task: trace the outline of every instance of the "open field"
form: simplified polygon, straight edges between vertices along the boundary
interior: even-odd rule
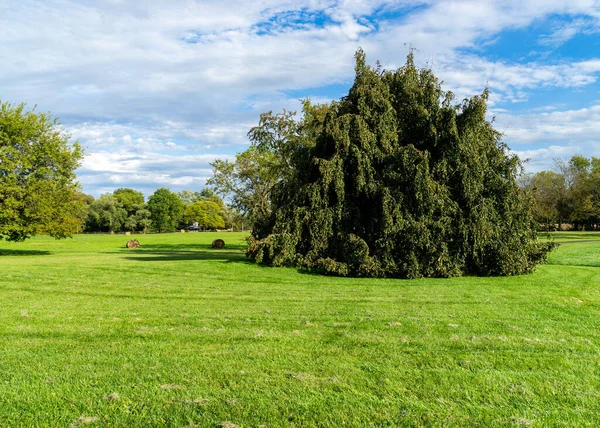
[[[0,243],[0,426],[228,426],[278,426],[511,425],[515,426],[600,425],[600,235],[587,232],[585,242],[564,244],[550,255],[550,264],[539,267],[533,275],[504,278],[469,278],[409,280],[348,279],[317,276],[291,269],[257,267],[243,257],[243,235],[201,233],[136,236],[143,246],[138,250],[125,250],[126,236],[80,236],[63,242],[39,237],[20,244]],[[228,243],[225,250],[212,250],[209,243],[220,236]],[[573,240],[570,233],[556,241]]]

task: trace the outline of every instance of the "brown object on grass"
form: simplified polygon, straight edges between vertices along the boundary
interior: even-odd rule
[[[140,246],[140,245],[139,241],[135,239],[132,239],[128,241],[126,245],[126,248],[132,249],[133,248],[139,248]]]
[[[212,242],[212,248],[216,248],[220,249],[224,248],[225,244],[225,242],[221,239],[217,239]]]

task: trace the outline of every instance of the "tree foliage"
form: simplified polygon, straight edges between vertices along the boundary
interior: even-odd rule
[[[85,201],[75,180],[75,171],[82,157],[82,150],[77,143],[69,143],[69,137],[60,128],[58,122],[49,115],[26,109],[24,104],[14,105],[0,102],[0,238],[15,241],[21,241],[35,234],[46,234],[58,238],[68,237],[81,230],[85,214]]]
[[[281,182],[295,179],[295,171],[307,158],[308,149],[314,145],[316,135],[320,132],[328,105],[313,105],[307,99],[303,103],[303,116],[301,120],[296,120],[296,112],[285,111],[275,114],[268,112],[260,116],[259,124],[247,133],[251,144],[249,149],[236,155],[235,161],[217,160],[211,164],[214,176],[206,183],[224,197],[230,198],[232,206],[242,217],[259,223],[271,215],[271,197],[273,189]]]
[[[600,159],[593,157],[589,159],[582,156],[574,156],[567,162],[559,162],[558,166],[563,175],[567,187],[567,205],[569,216],[569,220],[576,228],[597,229],[600,225]]]
[[[223,208],[218,204],[210,200],[198,201],[186,206],[183,213],[183,219],[186,224],[198,223],[198,226],[205,230],[221,229],[225,228],[225,222],[221,214]]]
[[[356,55],[355,81],[347,96],[329,106],[316,130],[314,142],[291,149],[289,171],[278,180],[269,181],[271,205],[265,218],[255,223],[247,254],[258,263],[276,266],[302,266],[333,275],[403,277],[445,277],[468,274],[485,275],[511,275],[529,272],[545,258],[550,246],[538,242],[532,226],[531,202],[517,184],[520,162],[516,156],[508,154],[500,135],[485,118],[488,91],[452,106],[452,94],[443,92],[431,70],[418,70],[409,54],[406,65],[393,72],[367,66],[364,53],[359,50]]]
[[[200,191],[183,190],[177,194],[184,206],[183,213],[183,222],[188,225],[196,223],[201,227],[205,229],[221,229],[231,227],[231,217],[227,206],[219,195],[209,188],[205,188]],[[212,203],[207,205],[207,202]]]
[[[135,215],[136,211],[142,208],[145,205],[143,193],[130,188],[119,188],[114,191],[113,195],[127,213],[128,217],[129,216]]]
[[[180,222],[183,209],[183,205],[177,194],[165,188],[161,188],[156,190],[154,194],[149,197],[148,202],[148,209],[151,214],[152,226],[159,232],[166,232],[176,230]]]
[[[541,229],[548,230],[554,229],[555,225],[559,227],[568,220],[570,216],[568,212],[570,205],[568,193],[568,189],[563,175],[554,171],[542,171],[527,177],[523,187],[533,195],[534,201],[532,212],[534,220],[538,223]]]
[[[122,230],[125,222],[128,219],[127,212],[117,198],[112,194],[108,193],[102,195],[91,203],[88,210],[88,214],[86,222],[87,229],[91,231],[110,232],[117,232]]]
[[[125,231],[146,233],[151,225],[150,218],[151,214],[147,207],[142,193],[133,189],[127,188],[120,188],[111,193],[102,194],[98,199],[89,201],[89,204],[86,222],[86,230],[93,232],[120,232]]]
[[[576,154],[569,161],[555,160],[555,171],[542,171],[530,176],[523,187],[534,196],[535,202],[533,209],[534,219],[545,229],[561,228],[566,223],[568,228],[595,230],[600,229],[600,158],[588,158]]]

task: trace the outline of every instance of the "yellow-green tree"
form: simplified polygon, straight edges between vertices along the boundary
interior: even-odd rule
[[[75,170],[79,165],[83,155],[81,147],[75,142],[69,142],[69,137],[60,127],[58,121],[49,114],[28,110],[24,104],[16,105],[0,102],[0,238],[18,242],[37,234],[45,234],[58,238],[65,238],[81,230],[85,218],[86,205],[76,181]]]
[[[183,214],[183,219],[186,224],[198,223],[198,226],[205,230],[221,229],[225,228],[225,222],[221,214],[221,207],[218,203],[211,201],[197,201],[190,205],[185,206]]]

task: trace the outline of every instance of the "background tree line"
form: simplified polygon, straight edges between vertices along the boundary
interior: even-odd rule
[[[36,234],[44,234],[59,238],[65,238],[82,231],[93,232],[170,232],[195,224],[201,230],[228,229],[242,229],[250,224],[237,209],[230,209],[218,195],[208,188],[198,192],[185,190],[176,194],[165,188],[157,189],[146,201],[142,193],[130,188],[121,188],[96,198],[82,193],[74,171],[81,165],[83,151],[77,142],[70,141],[70,136],[49,113],[39,113],[23,104],[15,105],[0,101],[0,238],[12,241],[22,241]]]
[[[532,209],[532,213],[541,230],[569,229],[584,230],[598,230],[600,226],[600,158],[593,157],[589,159],[582,156],[573,156],[569,161],[555,160],[554,169],[522,176],[522,188],[533,196],[534,202]]]
[[[142,193],[130,188],[120,188],[111,193],[106,193],[95,199],[89,195],[81,195],[87,206],[84,231],[89,232],[131,232],[146,233],[150,231],[167,232],[183,229],[191,225],[197,224],[199,230],[232,229],[238,230],[244,228],[244,218],[234,209],[230,209],[219,196],[209,189],[198,191],[185,190],[178,193],[173,192],[165,188],[158,189],[151,195],[146,202]]]

